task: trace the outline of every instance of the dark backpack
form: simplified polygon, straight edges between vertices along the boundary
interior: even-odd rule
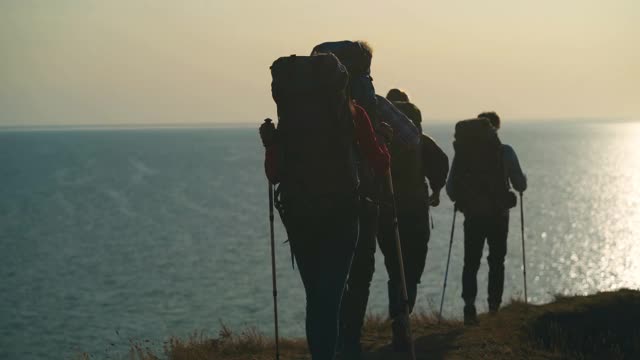
[[[426,204],[427,193],[424,182],[424,177],[422,169],[422,156],[419,132],[410,118],[393,103],[377,94],[377,117],[390,125],[393,129],[394,140],[388,146],[391,157],[391,171],[393,180],[395,200],[399,209],[420,209],[420,206]]]
[[[335,56],[330,53],[314,56],[293,56],[278,58],[271,67],[272,81],[272,96],[277,105],[278,117],[278,144],[281,156],[281,180],[279,190],[283,207],[300,205],[310,207],[326,202],[356,194],[358,185],[357,171],[354,156],[354,126],[345,90],[348,82],[348,73]]]
[[[352,77],[356,77],[365,74],[369,74],[371,62],[371,55],[363,49],[360,43],[346,40],[343,41],[327,42],[315,46],[312,51],[312,55],[323,53],[333,53],[348,70]]]
[[[455,126],[455,139],[453,144],[455,152],[455,169],[452,180],[455,191],[456,203],[457,208],[466,214],[481,214],[486,215],[495,214],[515,206],[516,197],[509,189],[509,185],[505,171],[503,156],[503,148],[496,131],[488,119],[481,118],[460,121]]]
[[[376,99],[375,90],[370,73],[371,60],[372,60],[371,54],[363,48],[359,42],[344,40],[345,41],[325,42],[314,47],[311,54],[333,53],[346,68],[350,75],[349,84],[349,91],[352,99],[365,109],[370,118],[374,127],[377,123],[375,116]]]
[[[422,209],[423,205],[427,204],[428,193],[425,184],[422,166],[422,153],[420,147],[404,147],[391,143],[389,147],[392,162],[391,171],[393,180],[394,194],[397,206],[399,210],[416,209]]]

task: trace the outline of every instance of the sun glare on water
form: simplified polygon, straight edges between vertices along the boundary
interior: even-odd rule
[[[629,126],[628,139],[623,153],[624,159],[629,164],[621,164],[622,168],[628,170],[628,175],[624,177],[622,187],[619,191],[620,200],[619,202],[621,210],[626,216],[627,227],[629,231],[626,237],[626,254],[625,267],[621,269],[624,273],[625,285],[634,288],[640,288],[640,151],[638,147],[640,144],[640,124],[635,123],[633,126]]]
[[[586,294],[622,288],[640,289],[640,204],[640,153],[637,148],[640,143],[640,122],[630,123],[610,123],[584,124],[562,135],[561,146],[554,142],[554,158],[547,158],[543,166],[545,174],[542,183],[533,184],[533,192],[540,195],[541,216],[533,220],[532,225],[539,227],[536,241],[532,241],[532,252],[538,251],[536,260],[531,260],[538,268],[532,272],[533,279],[539,275],[541,285],[547,293]]]
[[[626,287],[633,288],[640,288],[640,152],[637,147],[640,143],[640,124],[636,123],[626,124],[616,133],[610,148],[602,150],[607,152],[607,159],[612,174],[616,174],[602,190],[609,195],[603,199],[609,209],[606,216],[601,222],[601,231],[604,235],[611,254],[603,254],[612,260],[608,269],[601,270],[610,272],[616,279],[615,283],[610,284],[612,288]]]

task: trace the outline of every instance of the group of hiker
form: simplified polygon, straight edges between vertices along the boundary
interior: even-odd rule
[[[306,292],[306,333],[309,350],[313,360],[334,359],[337,351],[343,359],[361,359],[361,336],[375,263],[376,245],[380,248],[388,275],[388,295],[393,351],[412,352],[409,318],[416,301],[418,285],[425,267],[430,231],[429,208],[439,206],[442,187],[465,217],[463,288],[465,325],[477,323],[475,300],[477,289],[476,277],[485,240],[489,246],[489,311],[495,313],[499,308],[502,296],[509,214],[517,199],[511,188],[522,194],[527,185],[514,150],[499,141],[500,118],[493,112],[479,114],[477,118],[457,123],[454,143],[455,155],[449,170],[449,158],[432,138],[422,133],[422,115],[403,90],[391,89],[385,98],[376,94],[370,72],[373,50],[363,41],[325,42],[314,47],[310,56],[291,56],[279,58],[271,65],[273,98],[277,105],[278,117],[277,127],[269,118],[260,126],[260,134],[265,150],[265,168],[276,207],[287,232],[289,244]]]

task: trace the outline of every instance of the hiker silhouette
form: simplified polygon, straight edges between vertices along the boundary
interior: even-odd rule
[[[461,121],[456,124],[454,147],[455,153],[446,187],[450,199],[456,203],[456,207],[464,214],[464,263],[462,281],[463,286],[462,297],[465,303],[464,312],[465,324],[477,324],[477,314],[475,303],[477,292],[477,276],[483,251],[485,239],[489,247],[489,257],[488,303],[490,313],[496,313],[501,305],[504,285],[504,260],[506,255],[509,218],[509,209],[516,205],[517,197],[510,191],[511,187],[521,193],[527,189],[527,182],[519,163],[517,155],[512,147],[500,142],[497,132],[501,125],[499,116],[494,112],[487,112],[478,114],[478,118]]]
[[[358,236],[359,195],[358,190],[358,171],[355,154],[359,152],[368,162],[375,175],[387,173],[389,168],[389,155],[385,146],[378,144],[371,122],[365,110],[351,100],[347,90],[348,75],[345,68],[333,54],[318,53],[312,56],[291,56],[278,59],[272,65],[272,95],[279,111],[277,128],[264,122],[259,132],[265,148],[265,170],[270,181],[278,185],[276,206],[287,232],[292,251],[304,286],[306,297],[306,327],[307,343],[313,360],[334,359],[339,323],[339,309]]]
[[[396,143],[390,145],[392,164],[392,173],[399,234],[401,244],[409,306],[409,313],[413,310],[417,295],[417,288],[424,270],[430,236],[429,211],[429,203],[439,204],[440,189],[445,185],[449,167],[448,157],[431,137],[421,134],[415,146],[402,146]],[[384,263],[389,277],[388,284],[389,314],[392,321],[392,345],[396,351],[406,351],[408,345],[403,328],[402,320],[407,316],[400,292],[400,277],[397,251],[395,246],[394,229],[389,207],[382,207],[378,236],[378,244],[384,256]],[[420,111],[416,106],[410,103],[407,94],[396,88],[390,91],[392,103],[398,109],[412,110],[405,113],[412,125],[421,121]],[[433,194],[429,197],[429,187],[431,187]]]

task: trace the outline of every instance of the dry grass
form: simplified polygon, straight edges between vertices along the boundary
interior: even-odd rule
[[[620,290],[616,292],[607,292],[585,297],[557,297],[555,302],[544,307],[544,312],[540,313],[527,324],[530,337],[539,347],[566,354],[578,359],[640,359],[640,292],[629,290]]]
[[[551,304],[535,306],[513,301],[502,309],[498,315],[480,314],[480,326],[465,327],[461,322],[445,320],[439,323],[434,313],[420,313],[412,316],[412,327],[418,359],[640,359],[640,303],[640,291],[622,290],[588,296],[560,296]],[[187,339],[171,339],[165,343],[163,352],[160,356],[139,344],[132,344],[130,355],[131,360],[154,360],[158,359],[179,360],[260,360],[273,359],[275,354],[274,341],[253,328],[236,334],[224,325],[217,338],[213,339],[195,333]],[[393,353],[390,348],[390,322],[382,315],[368,315],[362,339],[366,360],[380,360],[407,359],[406,354]],[[309,359],[304,339],[280,339],[280,358],[284,360]]]
[[[236,333],[223,324],[217,338],[210,338],[201,333],[194,333],[186,339],[172,338],[164,343],[162,356],[156,355],[151,349],[144,347],[139,343],[131,344],[130,355],[131,360],[157,360],[161,359],[178,360],[216,360],[220,359],[231,360],[254,360],[273,359],[275,352],[274,340],[263,335],[257,329],[252,328]],[[280,350],[282,354],[280,358],[284,360],[293,359],[302,359],[306,357],[306,343],[301,339],[280,339]]]

